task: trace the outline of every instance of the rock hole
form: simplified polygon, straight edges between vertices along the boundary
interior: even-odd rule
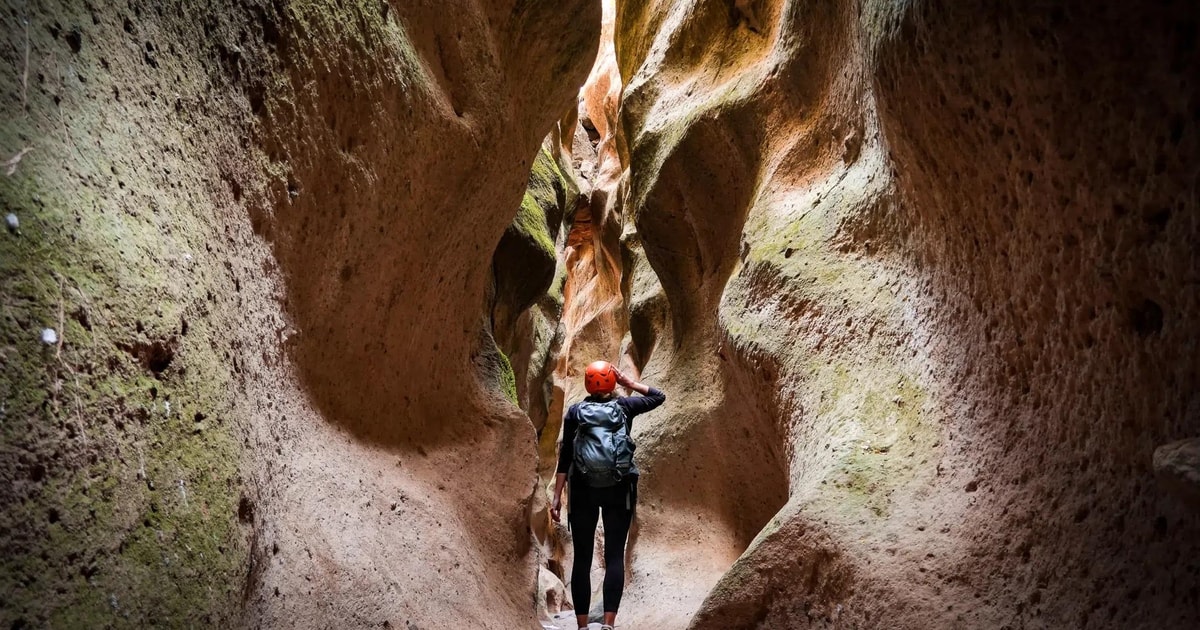
[[[1145,299],[1141,304],[1131,309],[1130,316],[1131,325],[1137,334],[1144,337],[1157,333],[1162,330],[1164,315],[1162,307],[1152,299]]]
[[[599,142],[601,138],[599,133],[591,119],[586,116],[580,118],[580,125],[582,126],[586,133],[590,142],[594,144]]]
[[[81,52],[82,44],[82,34],[80,30],[76,29],[67,32],[64,37],[68,44],[72,53],[77,54]]]
[[[1170,208],[1163,208],[1149,214],[1145,217],[1145,221],[1159,231],[1163,231],[1171,219],[1172,211]]]
[[[265,10],[258,10],[258,16],[259,25],[262,30],[264,42],[278,49],[282,48],[283,38],[279,29],[275,22],[268,15]]]
[[[149,342],[140,341],[130,344],[119,344],[121,348],[133,357],[143,368],[149,371],[156,377],[160,377],[162,373],[168,369],[173,361],[176,350],[177,342],[176,338],[172,337],[165,340],[156,340]]]
[[[753,8],[747,0],[734,0],[729,9],[729,27],[736,29],[744,23],[748,30],[756,34],[760,33],[762,26],[758,18],[754,13]]]
[[[92,326],[87,312],[82,306],[71,312],[71,317],[87,331],[92,331]]]
[[[260,117],[263,113],[265,105],[265,90],[263,86],[255,82],[248,90],[247,95],[252,114]]]
[[[250,524],[253,522],[255,507],[253,501],[243,495],[239,500],[237,513],[239,521],[244,524]]]

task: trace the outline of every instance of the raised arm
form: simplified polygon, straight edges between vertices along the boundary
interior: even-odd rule
[[[666,399],[665,393],[658,389],[632,379],[617,371],[617,383],[642,395],[637,397],[626,397],[621,399],[621,403],[630,417],[647,412],[661,405]]]

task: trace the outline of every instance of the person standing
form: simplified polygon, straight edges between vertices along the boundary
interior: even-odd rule
[[[565,414],[551,512],[556,523],[560,520],[563,489],[569,485],[570,500],[568,521],[572,528],[574,558],[571,579],[571,589],[579,627],[587,628],[591,592],[590,575],[597,523],[603,517],[605,574],[603,582],[604,630],[612,630],[624,588],[624,562],[626,541],[636,508],[638,471],[633,462],[634,446],[630,436],[633,417],[660,407],[666,397],[662,391],[628,378],[607,361],[595,361],[585,369],[585,386],[590,396],[571,406]],[[618,384],[637,392],[641,396],[618,397],[613,393]]]

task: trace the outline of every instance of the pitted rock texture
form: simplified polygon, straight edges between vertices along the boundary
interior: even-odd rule
[[[637,427],[643,504],[623,618],[630,628],[969,627],[1190,627],[1200,623],[1200,518],[1176,497],[1156,489],[1151,463],[1155,446],[1200,433],[1198,322],[1196,159],[1198,149],[1195,18],[1185,2],[1139,7],[1122,4],[761,2],[618,2],[614,48],[625,87],[618,116],[628,149],[625,214],[633,220],[624,296],[631,306],[627,355],[671,395],[668,408]],[[640,250],[656,278],[639,271]]]
[[[21,154],[0,184],[5,211],[19,215],[19,233],[3,234],[3,506],[0,624],[6,627],[437,627],[449,616],[469,627],[537,627],[533,605],[538,575],[528,529],[535,456],[533,428],[503,390],[515,377],[491,336],[489,295],[494,251],[518,210],[540,142],[574,101],[597,48],[601,8],[584,1],[135,2],[14,4],[0,13],[7,42],[1,67],[4,159]],[[57,328],[61,345],[45,346],[38,335],[44,327]]]
[[[11,4],[0,15],[8,45],[0,49],[0,193],[7,229],[0,237],[0,627],[533,628],[564,604],[567,531],[550,525],[536,473],[549,480],[563,408],[583,395],[578,371],[604,357],[668,392],[668,405],[636,423],[642,503],[632,537],[622,628],[1198,628],[1200,620],[1200,516],[1194,508],[1194,442],[1200,434],[1200,238],[1197,19],[1192,3],[728,0],[396,0],[84,3],[53,1]]]

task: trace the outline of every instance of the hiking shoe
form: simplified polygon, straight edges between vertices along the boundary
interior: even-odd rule
[[[600,630],[615,630],[614,626],[608,625],[602,625]]]

